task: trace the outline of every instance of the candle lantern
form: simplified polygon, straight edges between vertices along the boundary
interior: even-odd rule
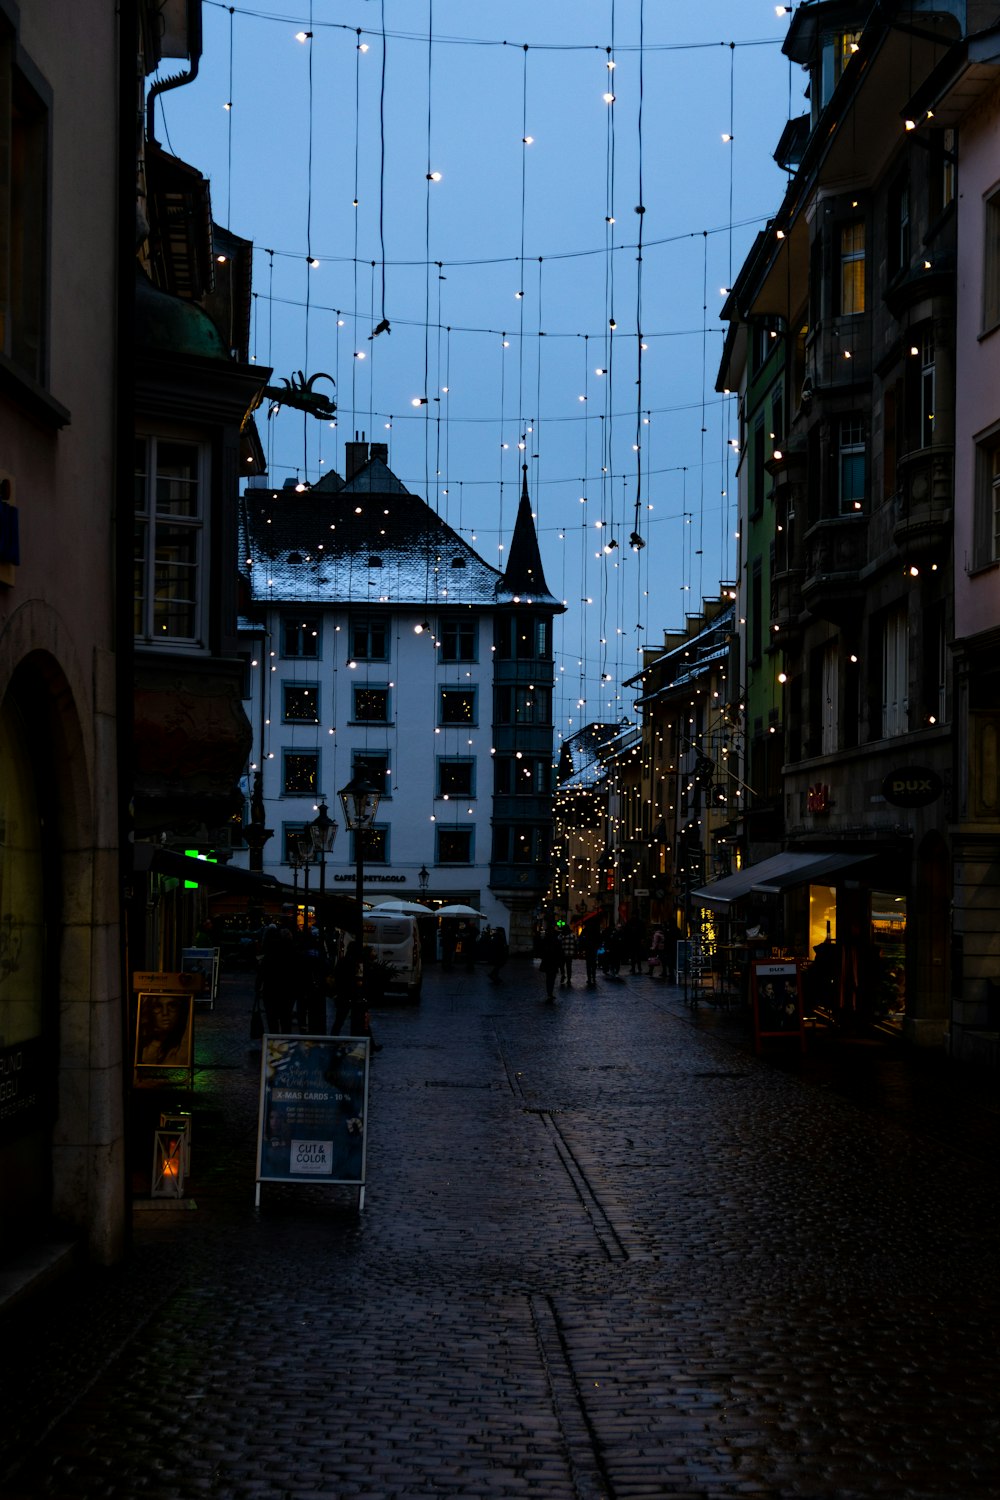
[[[161,1129],[170,1130],[181,1133],[183,1138],[182,1145],[182,1160],[184,1177],[188,1178],[191,1173],[191,1165],[193,1134],[193,1118],[190,1111],[178,1111],[174,1113],[161,1112],[159,1122]]]
[[[151,1197],[181,1198],[184,1190],[185,1146],[186,1127],[157,1128],[154,1133],[154,1144]]]

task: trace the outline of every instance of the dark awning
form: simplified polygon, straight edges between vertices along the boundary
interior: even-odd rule
[[[281,889],[280,883],[273,877],[246,870],[240,867],[196,858],[147,842],[136,842],[133,847],[133,870],[137,873],[153,872],[160,875],[189,881],[212,890],[228,890],[240,894],[255,895],[278,894]]]
[[[826,878],[866,862],[872,856],[863,854],[808,853],[787,851],[753,865],[745,867],[734,874],[711,882],[704,887],[692,892],[692,899],[699,904],[726,910],[732,903],[752,894],[778,894],[806,883],[826,882]]]

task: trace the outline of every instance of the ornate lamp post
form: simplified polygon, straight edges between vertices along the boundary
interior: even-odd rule
[[[313,849],[319,860],[320,874],[320,899],[321,905],[325,894],[326,857],[332,851],[338,830],[338,824],[329,817],[325,799],[320,799],[318,815],[307,826]],[[322,931],[322,914],[320,910],[320,927]]]
[[[351,1030],[353,1035],[363,1035],[365,1011],[363,941],[364,920],[363,915],[363,879],[365,844],[368,833],[373,827],[380,799],[380,790],[358,772],[339,793],[347,826],[354,834],[356,917],[355,938],[356,952],[355,997],[352,1005]]]
[[[304,917],[304,923],[307,930],[309,926],[309,871],[315,857],[315,853],[308,830],[299,835],[299,852],[303,873]]]
[[[297,903],[298,882],[299,872],[302,867],[302,860],[297,840],[291,840],[288,852],[288,862],[292,869],[293,873],[293,887],[296,903]]]
[[[429,873],[425,865],[423,865],[418,873],[418,884],[421,897],[425,896],[429,885]]]

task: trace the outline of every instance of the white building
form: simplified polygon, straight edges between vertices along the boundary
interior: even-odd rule
[[[382,798],[365,857],[365,899],[420,898],[469,904],[509,931],[512,949],[526,945],[532,911],[548,886],[551,843],[553,616],[564,608],[546,589],[525,481],[505,573],[491,567],[419,497],[409,493],[388,467],[385,444],[347,443],[344,481],[332,473],[307,491],[249,488],[244,497],[241,569],[247,585],[245,630],[255,636],[247,704],[255,736],[253,763],[271,837],[263,846],[262,869],[290,884],[289,855],[322,801],[339,818],[338,792],[360,769],[381,789]],[[354,891],[354,836],[342,828],[325,867],[326,889]]]

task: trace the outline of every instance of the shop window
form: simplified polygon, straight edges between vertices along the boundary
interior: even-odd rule
[[[46,275],[48,259],[46,219],[49,194],[49,106],[38,90],[41,82],[32,83],[18,64],[19,49],[16,32],[0,14],[0,180],[0,355],[17,371],[39,385],[46,384]]]
[[[439,690],[439,710],[438,721],[440,725],[472,725],[476,724],[476,688],[465,689],[443,688]]]
[[[437,864],[471,864],[473,860],[473,829],[451,829],[438,827],[436,834],[437,841],[436,860]]]
[[[204,646],[202,618],[202,555],[207,487],[207,452],[197,443],[146,435],[136,438],[134,488],[134,632],[137,643],[176,646]]]
[[[473,618],[457,620],[443,620],[440,626],[440,659],[447,662],[471,662],[476,660],[476,645],[477,623]]]
[[[352,720],[357,723],[374,723],[385,724],[389,723],[390,690],[386,687],[375,687],[355,685],[353,689]]]
[[[283,617],[281,621],[281,655],[290,658],[317,658],[319,654],[320,632],[320,622],[318,618],[297,615]]]
[[[283,723],[319,724],[319,689],[317,685],[293,683],[284,683],[282,689],[282,709]]]
[[[437,762],[437,796],[446,799],[454,797],[465,799],[475,797],[475,760],[470,758],[450,759],[442,759]]]
[[[318,751],[285,751],[283,757],[283,771],[282,790],[284,795],[299,795],[314,796],[318,787],[319,755]]]

